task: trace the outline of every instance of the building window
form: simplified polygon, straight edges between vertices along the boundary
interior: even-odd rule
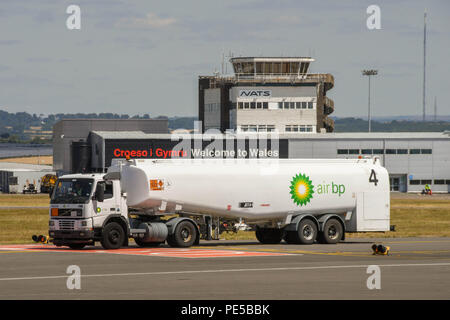
[[[436,185],[444,185],[446,184],[444,179],[436,180],[435,178],[434,183]]]
[[[432,149],[421,149],[421,154],[432,154]]]
[[[408,154],[408,150],[406,149],[397,149],[397,154]]]
[[[420,154],[420,149],[410,149],[410,152],[408,153],[413,154]]]
[[[273,125],[267,125],[267,132],[271,132],[275,131],[275,126]]]
[[[313,109],[313,102],[308,102],[308,109]]]
[[[368,155],[372,154],[372,149],[362,149],[361,152],[363,154],[370,154]]]
[[[283,109],[283,102],[278,102],[278,107],[279,109]]]
[[[384,154],[384,150],[382,149],[373,149],[373,154]]]
[[[395,149],[386,149],[386,154],[397,154],[397,150]]]
[[[268,102],[262,102],[262,105],[263,109],[268,109]]]
[[[250,103],[248,102],[244,102],[244,109],[249,109],[250,105]]]
[[[248,131],[248,125],[241,125],[240,128],[241,131],[246,132]]]
[[[411,185],[420,185],[420,180],[410,180],[409,183]]]
[[[261,109],[262,107],[262,102],[257,102],[257,109]]]
[[[250,102],[250,107],[251,109],[255,109],[256,107],[256,102]]]
[[[302,102],[302,109],[306,109],[307,107],[307,102]]]
[[[295,105],[296,109],[301,109],[301,102],[295,102]]]
[[[359,149],[350,149],[348,150],[349,154],[359,154],[359,152],[360,154]]]
[[[421,180],[421,184],[423,185],[428,184],[432,184],[432,180]]]
[[[347,154],[348,154],[348,149],[338,149],[337,152],[338,155]]]
[[[243,104],[244,106],[243,102],[238,102],[238,109],[243,109]]]

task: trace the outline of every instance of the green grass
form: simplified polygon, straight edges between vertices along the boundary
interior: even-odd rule
[[[13,244],[34,243],[31,238],[32,234],[43,235],[48,235],[48,224],[49,216],[48,209],[33,209],[4,209],[0,210],[0,244]]]
[[[0,194],[0,207],[5,206],[24,206],[24,207],[28,206],[32,207],[33,206],[48,206],[50,201],[48,194]]]
[[[450,237],[450,200],[434,199],[393,199],[391,203],[391,224],[396,225],[396,232],[364,233],[354,233],[346,235],[350,238],[381,237]],[[48,209],[40,209],[26,208],[24,209],[0,209],[0,244],[33,243],[30,237],[34,234],[42,234],[46,235],[48,231]],[[221,238],[228,240],[256,240],[254,232],[248,231],[240,231],[237,233],[222,233]],[[36,201],[46,202],[36,197],[34,201],[29,200],[36,196],[30,197],[26,196],[18,196],[14,200],[24,197],[29,205],[35,205]],[[23,201],[20,203],[13,201],[14,205],[24,205]]]

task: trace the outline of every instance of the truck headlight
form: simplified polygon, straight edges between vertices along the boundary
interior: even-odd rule
[[[86,227],[87,225],[87,221],[82,221],[81,224],[81,226]]]
[[[55,224],[53,220],[49,220],[49,226],[54,226],[54,224]]]

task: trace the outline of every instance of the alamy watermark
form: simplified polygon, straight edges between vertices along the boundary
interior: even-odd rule
[[[67,289],[72,290],[77,289],[77,290],[81,289],[81,270],[79,266],[75,265],[71,265],[67,267],[66,273],[69,274],[69,275],[66,282]]]
[[[366,284],[368,289],[370,290],[377,289],[381,289],[381,270],[379,266],[377,265],[369,265],[366,271],[367,274],[371,274],[368,278]]]

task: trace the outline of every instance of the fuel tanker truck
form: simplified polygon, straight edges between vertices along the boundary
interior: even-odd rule
[[[254,228],[258,240],[265,244],[279,243],[283,240],[290,244],[335,243],[345,239],[345,232],[389,231],[390,227],[390,208],[389,179],[387,170],[381,166],[379,157],[359,159],[172,159],[162,160],[138,159],[114,161],[107,173],[63,175],[59,178],[51,195],[49,230],[49,235],[55,245],[79,249],[99,241],[105,249],[116,249],[127,244],[131,237],[141,247],[157,246],[165,242],[174,247],[188,247],[199,243],[200,239],[208,239],[212,219],[219,217],[222,222],[243,221]]]

